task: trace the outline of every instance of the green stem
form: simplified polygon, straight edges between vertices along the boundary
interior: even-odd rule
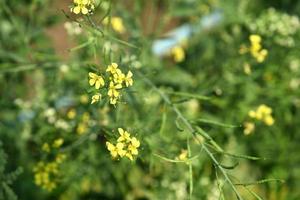
[[[217,160],[213,154],[207,147],[205,144],[201,143],[197,137],[195,137],[195,132],[196,134],[197,130],[193,128],[193,127],[189,122],[182,114],[180,110],[173,104],[171,102],[169,98],[158,88],[157,88],[155,84],[141,73],[142,72],[136,71],[137,74],[141,77],[144,82],[155,90],[161,97],[165,102],[165,103],[169,105],[174,112],[175,112],[179,119],[181,119],[183,123],[187,128],[188,130],[192,135],[199,143],[201,145],[202,145],[203,150],[206,152],[213,162],[219,169],[233,190],[236,195],[238,200],[242,200],[243,199],[237,190],[237,189],[234,184],[233,184],[226,171],[222,168]]]

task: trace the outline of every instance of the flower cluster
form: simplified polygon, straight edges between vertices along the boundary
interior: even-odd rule
[[[272,109],[269,107],[263,104],[262,104],[255,110],[250,110],[248,114],[249,116],[250,117],[260,121],[263,121],[266,125],[270,126],[274,124],[275,121],[273,117],[272,116]]]
[[[130,133],[129,133],[121,128],[118,128],[118,131],[120,135],[118,139],[117,138],[117,142],[115,145],[109,142],[106,142],[107,149],[109,150],[112,157],[113,158],[115,159],[119,157],[126,157],[132,160],[134,156],[138,155],[138,149],[140,145],[140,143],[138,139],[134,137],[130,137]]]
[[[114,63],[111,63],[113,64],[107,66],[106,73],[109,76],[106,76],[106,82],[104,79],[105,77],[91,72],[89,74],[89,82],[90,86],[94,86],[96,90],[98,90],[103,87],[106,86],[107,91],[107,95],[109,98],[110,104],[115,105],[120,98],[121,97],[120,90],[125,87],[128,87],[133,85],[133,81],[132,77],[133,75],[131,71],[128,71],[126,75],[119,69],[118,64]],[[99,92],[98,92],[92,96],[92,99],[91,104],[93,104],[100,101],[102,97],[101,93]],[[109,82],[109,85],[104,83]]]
[[[245,122],[244,125],[244,133],[245,135],[249,135],[254,132],[255,128],[255,124],[252,122]]]
[[[248,22],[249,27],[252,31],[273,39],[275,43],[276,43],[282,46],[291,47],[295,46],[296,42],[293,36],[299,31],[300,27],[300,21],[297,15],[293,16],[286,13],[283,13],[274,9],[275,8],[270,8],[266,12],[262,12],[262,14],[257,18],[253,21]]]
[[[52,146],[52,148],[56,148],[56,149],[61,147],[63,145],[64,141],[64,140],[63,138],[59,138],[55,140],[54,141],[51,146],[50,144],[49,146],[49,143],[44,143],[42,146],[42,150],[48,153],[50,153],[51,149]]]
[[[260,36],[258,35],[250,35],[249,38],[251,44],[249,48],[245,47],[241,47],[240,52],[241,54],[245,53],[250,52],[251,55],[260,63],[264,61],[268,53],[268,51],[267,50],[262,48],[261,41],[262,40]]]
[[[58,154],[55,158],[55,160],[51,162],[44,162],[42,161],[37,164],[34,168],[33,170],[34,172],[34,180],[35,184],[42,187],[42,188],[47,190],[50,191],[56,188],[57,184],[59,180],[60,175],[59,170],[60,164],[66,159],[66,155],[64,154]]]
[[[95,8],[94,0],[73,0],[73,4],[74,4],[71,8],[71,12],[76,13],[74,14],[78,14],[83,13],[81,14],[85,15],[89,13],[93,13],[92,12]]]

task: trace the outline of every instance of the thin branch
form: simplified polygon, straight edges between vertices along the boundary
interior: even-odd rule
[[[165,102],[166,104],[170,106],[173,111],[175,112],[179,119],[181,119],[183,123],[187,128],[188,130],[192,135],[199,143],[201,145],[202,145],[204,151],[206,152],[213,162],[219,169],[225,178],[225,179],[229,184],[233,190],[237,197],[237,199],[241,200],[243,199],[237,190],[237,189],[228,176],[227,172],[223,169],[213,154],[207,147],[205,144],[201,143],[201,141],[196,137],[195,136],[195,132],[196,134],[197,130],[193,128],[193,127],[187,119],[183,116],[181,112],[175,105],[171,103],[170,99],[158,88],[157,88],[155,84],[141,73],[142,72],[136,71],[137,74],[141,77],[144,82],[155,90],[161,97]]]

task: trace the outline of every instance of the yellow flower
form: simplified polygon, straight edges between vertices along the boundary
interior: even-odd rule
[[[123,151],[124,145],[125,144],[118,142],[116,146],[117,151],[119,156],[121,157],[125,156],[126,152],[124,149]]]
[[[141,145],[140,144],[139,140],[138,140],[134,137],[132,137],[131,140],[132,147],[133,146],[137,148]]]
[[[247,135],[251,134],[255,129],[255,124],[250,122],[245,122],[244,125],[244,134]]]
[[[115,158],[119,155],[121,157],[125,156],[126,152],[123,148],[124,148],[124,144],[119,142],[116,146],[110,143],[111,142],[106,142],[107,149],[110,151],[112,157]]]
[[[260,63],[264,61],[268,53],[269,52],[265,49],[262,49],[261,42],[262,40],[260,36],[258,35],[250,35],[249,39],[251,43],[250,50],[250,52],[255,59]]]
[[[42,146],[42,150],[48,153],[50,152],[50,147],[48,143],[44,143]]]
[[[124,142],[130,141],[130,135],[126,130],[125,132],[122,128],[118,128],[118,133],[119,131],[120,136],[117,141],[120,142],[126,141]]]
[[[120,84],[116,84],[116,85],[112,82],[110,82],[108,93],[108,97],[109,95],[112,99],[112,97],[117,97],[115,98],[119,97],[119,91],[118,93],[117,89],[121,89],[122,87],[122,85]]]
[[[86,123],[79,123],[76,132],[77,130],[77,134],[82,135],[83,134],[87,131],[87,127]]]
[[[272,126],[273,125],[275,121],[273,117],[269,115],[265,117],[264,120],[265,124],[269,126]]]
[[[118,154],[117,150],[115,146],[109,142],[106,142],[107,149],[110,151],[112,157],[115,158],[119,155]]]
[[[251,66],[247,63],[245,63],[243,67],[244,69],[244,73],[248,75],[250,75],[252,73],[251,68]]]
[[[91,86],[95,85],[95,88],[98,89],[102,86],[106,85],[105,84],[104,79],[100,76],[94,73],[90,72],[89,75],[90,78],[89,83]]]
[[[60,153],[56,156],[55,161],[55,162],[59,164],[63,162],[66,158],[66,154]]]
[[[60,139],[56,139],[53,143],[52,145],[54,148],[58,148],[64,143],[64,139],[62,138],[58,138]]]
[[[252,110],[250,110],[248,114],[251,118],[255,118],[256,116],[256,112]]]
[[[126,155],[124,155],[132,161],[133,159],[133,157],[131,153],[126,153]]]
[[[176,46],[171,49],[171,54],[173,57],[176,63],[177,62],[182,62],[185,58],[185,54],[184,49],[180,46]]]
[[[121,33],[121,34],[125,32],[126,29],[125,28],[123,24],[123,22],[122,18],[118,17],[111,17],[110,22],[113,29],[114,30],[119,33]],[[108,17],[107,19],[106,17],[103,21],[104,26],[105,25],[108,25],[109,21]]]
[[[178,160],[183,161],[187,160],[188,155],[188,151],[184,149],[182,149],[181,152],[178,157],[175,158]]]
[[[257,110],[257,112],[260,112],[264,114],[268,115],[272,113],[272,109],[264,104],[263,104],[259,106]]]
[[[93,10],[94,9],[94,5],[92,0],[74,0],[75,7],[71,8],[71,12],[76,13],[74,14],[78,14],[81,13],[85,15],[89,13],[89,11]]]
[[[36,166],[35,166],[33,170],[34,174],[34,180],[35,184],[49,191],[53,190],[57,185],[59,173],[59,165],[65,158],[65,154],[58,154],[56,158],[55,157],[55,161],[46,163],[42,162],[38,162]]]
[[[76,116],[76,110],[74,109],[72,109],[68,111],[67,116],[69,119],[74,119]]]
[[[250,35],[249,38],[250,42],[253,43],[260,43],[261,41],[261,37],[259,35],[253,34],[254,35]]]
[[[140,141],[136,138],[134,137],[130,137],[130,133],[129,133],[125,130],[121,128],[118,128],[118,131],[120,135],[117,141],[117,143],[116,145],[109,143],[111,142],[106,142],[107,149],[109,150],[113,158],[117,158],[118,156],[123,157],[125,156],[131,160],[133,160],[133,156],[136,155],[138,155],[138,149],[140,145]]]
[[[91,104],[93,104],[101,100],[101,94],[98,93],[94,95],[93,94]]]
[[[116,63],[112,63],[110,66],[109,64],[106,70],[106,72],[110,72],[111,74],[120,73],[120,69],[118,69],[118,64]]]
[[[138,151],[137,149],[140,145],[139,139],[138,141],[135,137],[132,137],[130,141],[132,142],[128,145],[128,150],[130,151],[132,155],[138,155]]]
[[[255,55],[257,62],[261,63],[262,62],[263,62],[268,54],[268,51],[266,49],[262,49],[260,52],[259,51],[257,55],[256,53],[256,57]]]
[[[118,17],[112,17],[111,20],[111,24],[113,29],[117,32],[121,33],[121,34],[125,32],[125,27],[124,27],[122,18]]]
[[[264,104],[261,104],[254,112],[253,110],[249,111],[248,115],[252,118],[254,118],[258,120],[263,121],[266,125],[270,126],[274,124],[275,121],[271,114],[272,114],[272,108],[269,107]]]
[[[121,70],[117,70],[115,74],[113,74],[114,82],[117,83],[122,84],[125,79],[125,74],[122,73]]]
[[[133,81],[132,77],[133,75],[131,71],[128,71],[128,72],[125,78],[124,79],[126,87],[132,86],[133,85]]]
[[[89,100],[88,95],[81,95],[80,98],[80,102],[83,104],[87,104]]]
[[[119,98],[112,98],[114,97],[110,98],[110,104],[115,105],[117,103],[117,99]]]

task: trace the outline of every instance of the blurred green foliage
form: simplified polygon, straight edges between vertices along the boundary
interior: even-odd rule
[[[232,182],[240,185],[235,186],[241,196],[245,199],[296,200],[300,198],[299,144],[300,116],[300,30],[299,24],[300,2],[289,0],[256,1],[244,0],[220,1],[216,0],[110,1],[96,1],[98,6],[91,17],[79,17],[68,12],[72,1],[6,0],[0,2],[0,144],[0,199],[128,199],[232,199],[237,198],[221,170],[225,170]],[[134,85],[124,94],[120,103],[115,107],[103,101],[95,105],[90,105],[91,96],[88,81],[88,72],[103,70],[112,62],[117,62],[121,68],[133,70]],[[176,63],[169,54],[160,58],[152,53],[152,45],[155,40],[168,37],[165,33],[183,24],[197,27],[201,19],[216,12],[221,14],[222,20],[210,28],[197,31],[181,44],[185,54],[184,61]],[[139,156],[134,162],[125,159],[113,160],[105,146],[105,142],[115,139],[119,127],[126,129],[141,141]],[[66,155],[66,159],[59,164],[55,190],[47,191],[36,185],[34,168],[41,162],[50,163],[55,161],[60,153]],[[242,54],[238,53],[242,45],[249,46],[249,37],[253,34],[261,35],[263,48],[269,50],[265,62],[259,63],[248,53]],[[263,104],[272,108],[275,123],[271,127],[250,118],[247,113]],[[126,31],[124,35],[101,23],[104,17],[121,17]],[[199,127],[225,151],[221,153],[206,135],[193,136],[186,127],[183,118],[194,127]],[[255,129],[248,135],[244,134],[244,122],[255,123]],[[198,142],[204,142],[220,164],[216,164]],[[262,158],[258,160],[240,158],[228,154],[247,155]],[[54,149],[53,142],[63,137],[63,145]],[[187,162],[177,162],[181,155],[189,158]],[[50,151],[45,150],[44,143],[50,144]],[[277,178],[285,182],[272,181]],[[179,117],[176,108],[183,117]]]

